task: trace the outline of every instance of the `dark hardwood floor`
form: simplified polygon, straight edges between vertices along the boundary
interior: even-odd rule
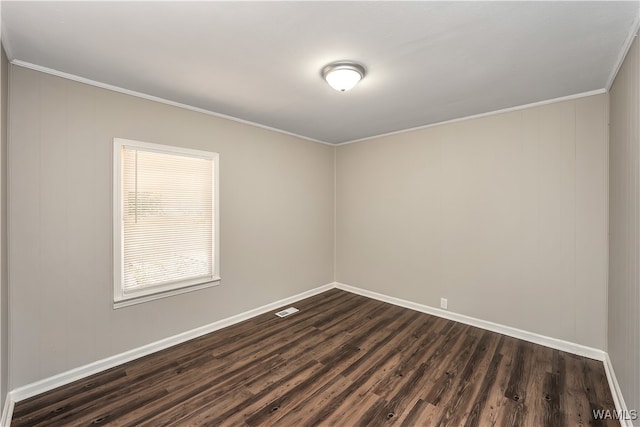
[[[283,319],[268,313],[17,403],[11,426],[102,425],[125,426],[197,426],[204,425],[293,426],[316,425],[358,426],[554,426],[620,425],[613,421],[593,420],[592,409],[615,409],[602,363],[469,326],[334,289],[294,304],[301,311]]]

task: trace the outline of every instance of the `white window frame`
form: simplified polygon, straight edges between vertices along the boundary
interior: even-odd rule
[[[219,260],[219,153],[205,151],[119,138],[113,138],[113,241],[114,301],[113,305],[115,309],[183,293],[211,287],[220,283]],[[141,290],[125,292],[124,287],[124,271],[123,267],[124,241],[122,186],[122,147],[126,147],[169,154],[211,159],[213,170],[212,176],[213,182],[212,188],[213,194],[212,198],[213,240],[213,269],[211,277],[207,277],[187,280],[162,286],[156,286]]]

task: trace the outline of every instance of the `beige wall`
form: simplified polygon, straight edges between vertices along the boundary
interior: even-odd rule
[[[73,82],[16,66],[11,66],[9,162],[10,386],[14,388],[320,286],[333,281],[333,162],[334,148],[269,131]],[[113,137],[126,138],[220,152],[221,286],[115,310],[112,306],[111,224],[112,212],[111,154]]]
[[[11,389],[333,281],[334,148],[70,81],[11,65],[9,170]],[[415,131],[336,148],[336,228],[335,273],[337,281],[436,307],[441,296],[448,298],[451,311],[598,348],[606,349],[607,243],[607,95],[601,95]],[[112,310],[111,231],[111,138],[118,137],[218,151],[221,155],[221,286],[116,310]]]
[[[640,45],[636,38],[617,76],[610,93],[610,168],[611,172],[610,185],[610,235],[608,317],[608,351],[628,409],[640,410],[640,227],[640,87]]]
[[[7,129],[8,85],[8,61],[4,48],[0,46],[0,407],[4,406],[8,382],[8,297],[7,252]]]
[[[441,296],[447,298],[450,311],[601,349],[606,345],[607,237],[607,95],[599,95],[429,128],[337,147],[337,246],[336,281],[438,308]]]

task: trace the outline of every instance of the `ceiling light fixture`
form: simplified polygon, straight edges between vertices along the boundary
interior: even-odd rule
[[[329,64],[322,69],[322,76],[333,89],[344,92],[353,88],[365,75],[365,70],[363,66],[353,62],[342,61]]]

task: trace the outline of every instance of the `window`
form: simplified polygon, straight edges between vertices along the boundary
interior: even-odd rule
[[[120,307],[211,286],[219,282],[218,241],[218,154],[209,152],[115,138],[114,146],[114,308]]]

